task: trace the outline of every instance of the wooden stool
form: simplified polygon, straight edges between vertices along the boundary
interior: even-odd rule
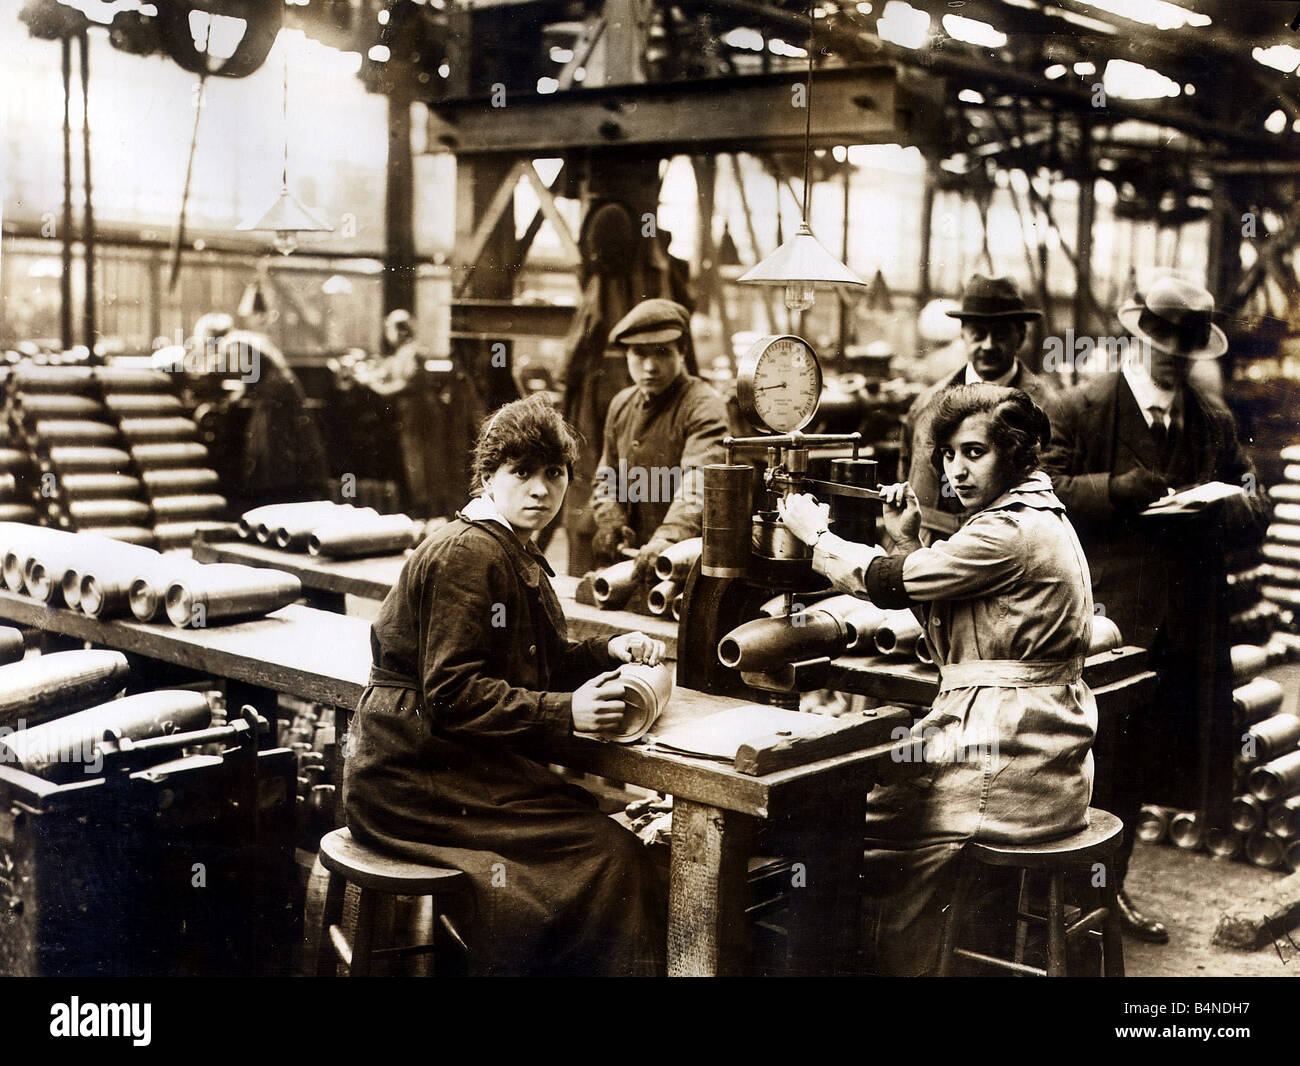
[[[336,829],[321,839],[319,857],[329,876],[316,961],[316,976],[335,976],[338,959],[347,965],[350,977],[370,976],[375,958],[400,957],[433,952],[433,943],[402,947],[376,946],[376,917],[386,896],[427,896],[433,899],[436,921],[440,921],[451,937],[464,948],[463,940],[439,910],[439,901],[465,885],[466,877],[461,871],[426,865],[388,856],[355,841],[347,828]],[[347,884],[357,885],[359,892],[356,927],[351,946],[340,928]]]
[[[1106,977],[1124,977],[1121,927],[1113,875],[1113,856],[1123,834],[1123,823],[1113,814],[1089,807],[1087,827],[1073,835],[1048,842],[1016,845],[969,842],[963,849],[958,883],[943,931],[939,975],[950,976],[956,956],[1017,974],[1054,977],[1067,976],[1067,944],[1085,935],[1101,940]],[[957,947],[957,941],[967,916],[968,897],[980,865],[1020,869],[1020,888],[1017,909],[1017,934],[1014,960],[1004,959]],[[1098,865],[1103,866],[1104,882],[1100,890],[1100,905],[1067,924],[1064,899],[1066,874]],[[1048,969],[1023,964],[1025,931],[1029,921],[1046,922],[1048,935]],[[1030,872],[1045,872],[1049,879],[1048,915],[1044,918],[1027,912],[1027,880]]]

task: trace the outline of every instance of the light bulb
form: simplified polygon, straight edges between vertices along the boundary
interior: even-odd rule
[[[793,312],[804,311],[812,307],[815,301],[815,290],[812,281],[791,280],[786,283],[784,291],[784,302],[787,309]]]
[[[296,235],[291,231],[279,230],[276,233],[273,243],[274,248],[283,256],[287,256],[294,252],[298,246]]]

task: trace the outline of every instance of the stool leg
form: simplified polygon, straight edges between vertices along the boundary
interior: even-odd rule
[[[1064,901],[1064,873],[1058,869],[1050,872],[1049,893],[1048,928],[1049,941],[1048,948],[1048,977],[1062,977],[1067,975],[1067,970]]]
[[[349,969],[350,977],[367,977],[371,975],[375,937],[375,930],[378,907],[377,893],[361,887],[358,907],[357,920],[352,949],[352,963]]]
[[[1013,958],[1016,963],[1023,964],[1028,930],[1028,922],[1022,915],[1027,914],[1029,902],[1028,885],[1028,870],[1021,870],[1019,878],[1019,888],[1016,907],[1016,928],[1014,953]]]
[[[1117,888],[1114,881],[1112,864],[1107,863],[1104,870],[1105,880],[1101,891],[1102,899],[1108,911],[1103,924],[1103,972],[1105,977],[1125,977],[1122,928],[1117,899]]]
[[[956,888],[949,906],[949,912],[942,932],[938,975],[942,977],[951,976],[958,937],[966,918],[966,902],[976,874],[974,863],[962,859]]]
[[[337,977],[337,958],[330,933],[331,926],[338,925],[342,917],[346,885],[343,877],[337,873],[329,872],[326,895],[320,926],[315,970],[318,977]]]

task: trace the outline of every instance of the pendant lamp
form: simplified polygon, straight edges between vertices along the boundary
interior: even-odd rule
[[[333,227],[312,209],[296,198],[290,190],[287,178],[288,168],[288,50],[285,46],[282,91],[282,111],[284,126],[284,143],[282,165],[282,189],[270,208],[256,221],[241,223],[237,228],[242,231],[259,231],[274,232],[273,247],[282,255],[287,256],[298,248],[298,234],[306,232],[333,232]]]

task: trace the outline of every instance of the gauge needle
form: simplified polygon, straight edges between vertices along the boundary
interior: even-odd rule
[[[758,387],[755,391],[768,391],[772,389],[783,388],[787,387],[783,382],[782,384],[778,384],[767,386]]]

